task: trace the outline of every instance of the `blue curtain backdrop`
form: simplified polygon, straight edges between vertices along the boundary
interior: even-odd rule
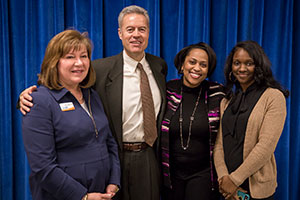
[[[300,96],[299,92],[300,76],[299,57],[300,59],[300,0],[139,0],[22,0],[0,0],[0,77],[0,104],[1,108],[0,121],[0,199],[31,200],[28,178],[30,172],[23,146],[21,130],[21,113],[15,108],[18,96],[23,89],[36,83],[47,42],[56,34],[68,28],[72,27],[81,31],[88,31],[94,44],[93,59],[107,57],[118,53],[123,49],[117,33],[118,25],[117,21],[118,13],[126,6],[133,4],[141,6],[148,10],[150,17],[150,37],[147,52],[164,58],[168,64],[169,68],[167,79],[177,78],[177,73],[173,64],[173,58],[180,49],[189,44],[201,41],[209,43],[214,49],[218,58],[217,68],[212,79],[219,82],[223,83],[223,71],[224,61],[229,52],[236,42],[249,39],[254,40],[261,44],[273,64],[272,68],[276,77],[285,87],[291,91],[291,95],[287,100],[288,113],[284,131],[275,152],[278,166],[278,187],[275,200],[294,200],[299,199],[300,193],[300,130]]]

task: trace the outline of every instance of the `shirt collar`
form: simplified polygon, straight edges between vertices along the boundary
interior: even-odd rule
[[[135,60],[129,56],[127,54],[125,50],[123,50],[123,54],[124,64],[126,66],[128,66],[128,70],[131,72],[134,72],[136,70],[138,62],[139,63],[140,63],[144,66],[148,65],[147,64],[145,57],[145,52],[144,55],[141,61],[139,62]]]
[[[67,88],[63,88],[60,90],[53,90],[55,89],[49,90],[50,92],[56,100],[56,101],[60,101],[63,97],[69,93],[70,93],[69,90],[65,89]],[[87,95],[87,89],[83,88],[81,88],[83,93],[83,96],[86,97]]]
[[[237,85],[237,89],[236,93],[242,92],[241,93],[247,94],[258,88],[258,86],[256,82],[253,82],[246,90],[244,93],[240,85]]]
[[[61,90],[53,90],[55,89],[49,90],[50,92],[56,100],[57,101],[58,101],[69,92],[66,88],[62,88]]]

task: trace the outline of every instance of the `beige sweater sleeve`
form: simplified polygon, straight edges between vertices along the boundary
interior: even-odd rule
[[[286,116],[286,105],[285,98],[281,92],[276,89],[268,88],[263,94],[255,106],[248,120],[244,144],[244,162],[233,172],[229,175],[231,179],[238,187],[249,177],[255,173],[268,161],[269,161],[274,152],[283,129]],[[220,178],[228,173],[224,160],[224,155],[222,141],[222,128],[219,133],[215,150],[215,163],[219,179]],[[223,105],[225,109],[225,102]]]
[[[220,113],[221,113],[219,130],[217,136],[215,145],[214,150],[214,162],[217,174],[219,179],[226,175],[228,175],[228,170],[225,163],[224,156],[223,144],[222,127],[222,119],[225,107],[229,103],[227,99],[224,98],[221,102],[220,107]]]

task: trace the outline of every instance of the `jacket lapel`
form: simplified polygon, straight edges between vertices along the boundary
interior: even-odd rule
[[[110,121],[114,129],[112,131],[115,135],[120,148],[122,149],[122,134],[123,136],[122,127],[122,104],[123,82],[123,58],[122,53],[120,53],[114,65],[110,71],[108,75],[106,84],[105,86],[107,97],[110,113]]]
[[[160,127],[163,117],[165,111],[166,103],[166,88],[165,75],[163,72],[163,67],[160,63],[156,62],[156,59],[151,59],[151,55],[150,57],[147,53],[146,55],[146,59],[149,64],[151,70],[158,86],[161,95],[162,101],[159,114],[158,113],[157,122],[157,126],[158,134],[160,131]],[[156,152],[159,152],[159,148],[160,134],[158,136],[155,149]]]
[[[153,73],[155,79],[160,91],[162,99],[162,106],[164,106],[166,102],[166,89],[165,76],[162,71],[163,66],[155,61],[155,59],[151,59],[151,57],[146,54],[146,59],[149,64],[150,67]]]

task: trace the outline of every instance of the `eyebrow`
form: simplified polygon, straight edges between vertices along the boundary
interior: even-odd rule
[[[233,61],[240,60],[239,58],[233,58]],[[249,59],[245,60],[247,61],[255,61],[251,58]]]
[[[126,29],[129,28],[149,28],[146,26],[134,26],[130,25],[125,27]]]

